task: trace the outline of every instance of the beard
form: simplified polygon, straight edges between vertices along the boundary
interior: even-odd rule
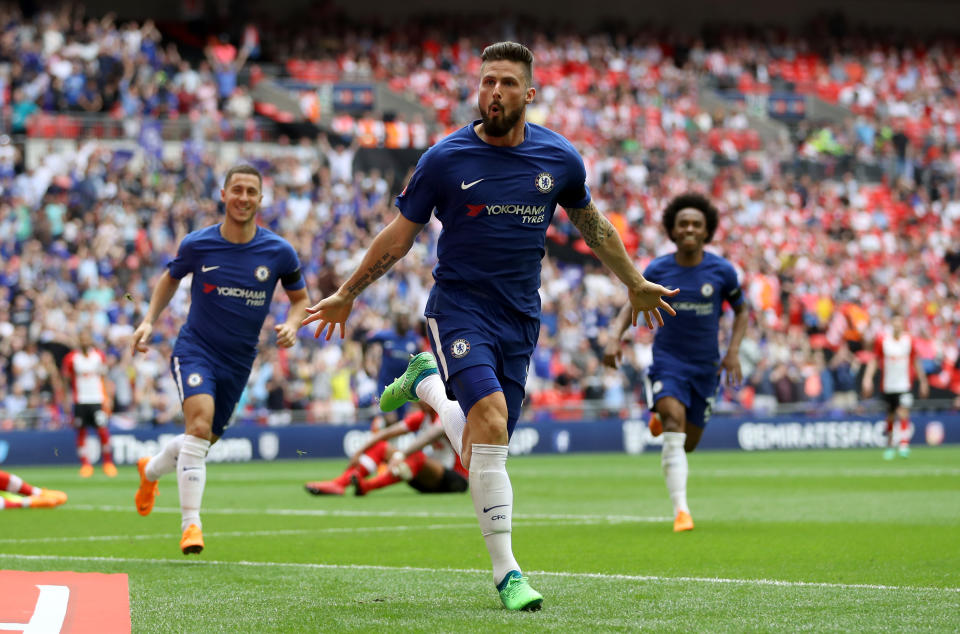
[[[485,111],[481,109],[480,110],[484,133],[492,137],[501,137],[506,135],[520,120],[524,112],[523,106],[512,112],[508,111],[501,103],[497,103],[500,109],[500,116],[496,119],[491,118],[489,114],[489,109]]]

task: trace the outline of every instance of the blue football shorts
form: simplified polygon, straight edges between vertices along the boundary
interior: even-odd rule
[[[651,408],[660,398],[669,397],[675,398],[685,406],[687,422],[703,429],[710,419],[720,378],[715,369],[697,374],[692,374],[679,368],[669,368],[657,367],[656,362],[649,372],[651,402]]]
[[[210,394],[214,400],[214,414],[212,424],[212,433],[219,437],[223,435],[246,385],[250,372],[250,368],[245,369],[228,366],[221,361],[215,361],[194,348],[176,345],[171,360],[171,370],[179,392],[181,403],[188,398],[197,394]]]
[[[443,380],[466,414],[482,398],[497,391],[503,391],[508,411],[508,435],[512,433],[521,412],[530,360],[539,336],[540,325],[539,320],[517,312],[486,296],[470,290],[445,288],[435,285],[426,304],[427,331]]]

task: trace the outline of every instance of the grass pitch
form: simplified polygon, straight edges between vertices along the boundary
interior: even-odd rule
[[[165,476],[153,515],[140,518],[133,508],[136,468],[124,467],[116,479],[80,480],[72,468],[14,468],[27,482],[67,491],[71,500],[61,508],[0,512],[0,566],[7,569],[121,572],[129,575],[133,632],[489,631],[504,628],[528,631],[957,631],[960,627],[960,448],[915,449],[910,459],[884,462],[879,451],[849,450],[767,453],[707,452],[690,454],[689,499],[697,529],[676,535],[657,453],[513,457],[508,464],[515,494],[513,548],[531,582],[546,598],[540,613],[509,613],[501,607],[492,582],[488,558],[468,494],[422,495],[401,484],[362,497],[316,498],[303,492],[303,481],[333,477],[346,465],[344,460],[208,465],[203,515],[206,550],[198,557],[179,553],[179,514],[175,478]]]

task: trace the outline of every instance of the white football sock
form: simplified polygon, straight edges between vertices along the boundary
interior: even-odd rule
[[[183,440],[178,462],[178,476],[179,494],[182,517],[181,531],[185,530],[190,524],[195,524],[202,529],[199,513],[205,484],[205,459],[210,446],[210,441],[190,435],[186,435]]]
[[[661,462],[663,472],[670,497],[674,507],[674,514],[680,511],[689,512],[686,495],[688,472],[688,465],[686,453],[684,447],[686,434],[677,432],[664,432]]]
[[[160,452],[151,458],[144,469],[145,475],[148,480],[155,481],[164,475],[175,470],[185,436],[184,434],[180,434],[171,440],[162,448]]]
[[[499,584],[509,571],[520,571],[520,567],[513,555],[511,532],[512,528],[513,494],[511,483],[505,467],[509,448],[505,445],[490,445],[473,443],[469,473],[469,488],[481,531],[492,560],[494,583]]]
[[[8,484],[5,490],[12,493],[18,493],[23,485],[23,480],[19,477],[9,472],[8,477]]]
[[[461,456],[462,438],[466,423],[466,417],[457,401],[452,401],[447,398],[445,385],[438,374],[432,374],[421,380],[415,390],[418,397],[432,407],[437,413],[447,436],[456,454]]]

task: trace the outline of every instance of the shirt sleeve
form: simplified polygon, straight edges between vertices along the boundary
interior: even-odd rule
[[[61,372],[68,377],[72,377],[73,369],[73,363],[75,355],[74,351],[70,351],[64,358],[62,362]]]
[[[570,146],[567,158],[568,177],[566,187],[558,194],[557,203],[566,208],[581,209],[589,205],[592,199],[590,190],[586,183],[586,175],[584,163],[579,154]]]
[[[284,239],[284,263],[279,276],[281,280],[282,285],[285,290],[299,290],[305,288],[306,284],[302,274],[300,274],[301,266],[298,255],[292,245]]]
[[[657,283],[661,283],[658,279],[659,272],[656,264],[656,260],[651,260],[642,273],[644,278],[652,282]]]
[[[735,308],[743,304],[744,299],[736,271],[732,265],[728,263],[724,267],[724,278],[723,283],[722,296],[731,306]]]
[[[173,279],[180,280],[188,274],[193,272],[195,268],[195,259],[193,251],[193,242],[192,235],[188,234],[180,243],[176,257],[167,264],[168,272]]]
[[[415,432],[419,430],[425,418],[424,411],[415,411],[406,415],[403,422],[404,422],[410,432]]]
[[[437,193],[434,172],[435,157],[436,153],[435,148],[431,148],[422,155],[409,182],[401,193],[396,198],[395,203],[404,217],[417,224],[426,224],[430,219],[432,213],[437,204]]]

